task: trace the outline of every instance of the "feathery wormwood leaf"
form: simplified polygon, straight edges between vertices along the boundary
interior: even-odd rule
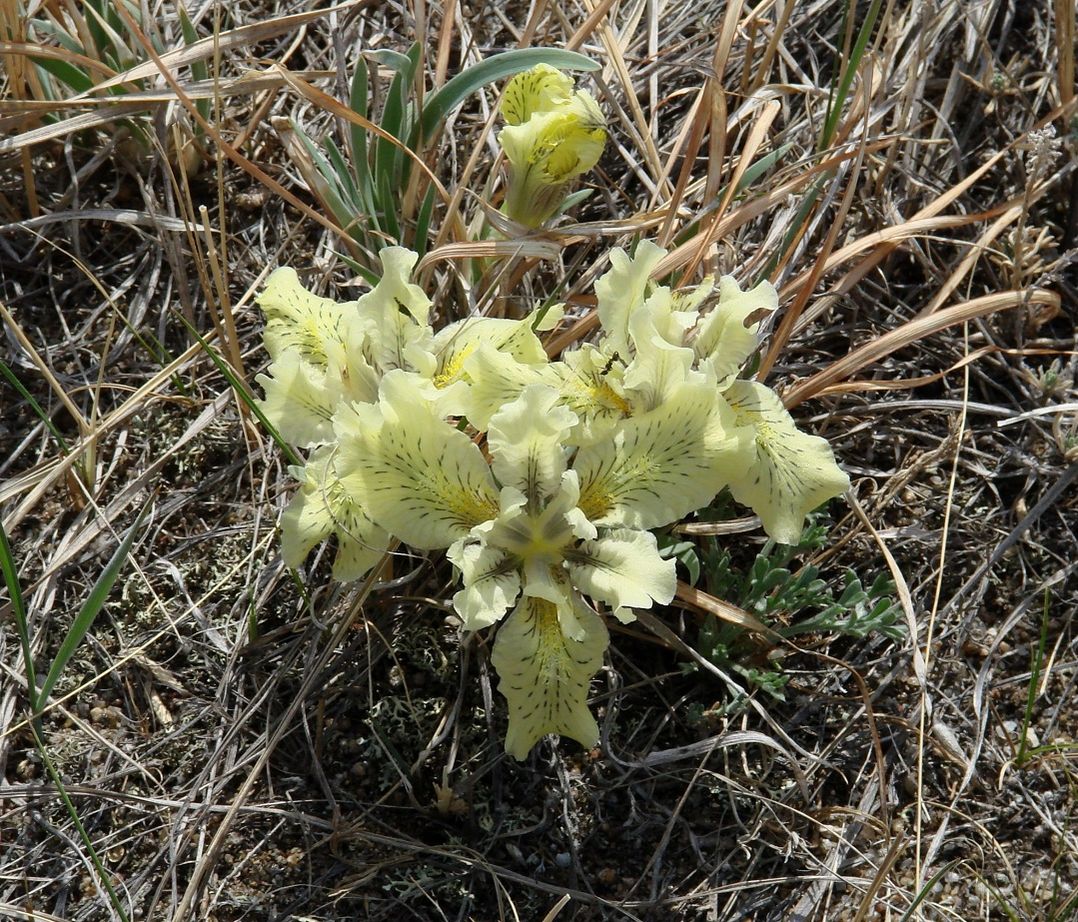
[[[707,591],[757,615],[785,638],[807,633],[833,633],[861,639],[876,631],[891,639],[901,638],[900,608],[892,596],[895,586],[883,573],[877,576],[867,590],[853,571],[847,571],[838,599],[815,565],[806,565],[794,573],[789,566],[794,558],[826,546],[829,528],[810,517],[796,545],[787,546],[769,540],[746,573],[736,570],[730,553],[711,540],[700,551]],[[785,681],[776,668],[746,669],[735,662],[744,654],[745,632],[709,615],[699,629],[696,645],[702,655],[721,666],[732,669],[777,698]],[[677,545],[679,560],[685,556],[685,549]],[[798,616],[809,611],[816,612],[799,621]],[[774,620],[781,616],[785,624],[773,625]]]

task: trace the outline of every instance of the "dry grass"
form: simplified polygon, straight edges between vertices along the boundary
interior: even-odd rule
[[[404,6],[361,3],[313,12],[268,4],[192,10],[204,44],[185,49],[174,4],[161,1],[143,23],[158,48],[126,75],[143,81],[128,99],[47,101],[27,71],[19,5],[0,2],[0,292],[3,360],[50,419],[55,435],[7,380],[0,383],[0,510],[18,562],[39,675],[138,509],[152,505],[124,576],[55,691],[41,725],[44,745],[130,920],[545,919],[1066,919],[1078,917],[1076,776],[1078,391],[1075,374],[1078,105],[1073,94],[1074,7],[1065,0],[860,4],[848,20],[843,1],[429,5]],[[376,585],[334,585],[323,553],[297,581],[281,564],[274,527],[291,483],[284,460],[182,320],[201,332],[248,385],[265,362],[252,295],[270,268],[288,262],[324,292],[353,292],[340,237],[286,156],[272,117],[291,116],[314,138],[340,127],[304,85],[338,96],[359,52],[429,41],[422,72],[429,86],[496,49],[540,44],[577,48],[604,64],[594,83],[613,128],[591,199],[528,255],[499,253],[477,284],[463,260],[492,253],[467,239],[496,174],[492,92],[477,96],[451,118],[431,166],[442,187],[424,277],[443,319],[555,295],[573,305],[555,348],[588,334],[590,289],[608,247],[647,234],[673,248],[663,269],[686,283],[711,270],[776,280],[784,306],[762,364],[804,426],[829,437],[855,485],[820,563],[826,574],[892,572],[909,626],[904,640],[816,635],[772,650],[792,678],[783,703],[756,694],[728,709],[730,677],[695,654],[693,609],[662,610],[614,636],[609,666],[595,688],[603,741],[592,753],[543,743],[524,766],[501,753],[504,709],[491,684],[485,641],[459,638],[446,619],[451,573],[443,560],[400,556]],[[1,596],[0,761],[0,917],[15,919],[118,919],[29,730],[25,677],[9,603]],[[870,5],[880,13],[842,111],[827,124],[828,100]],[[775,161],[739,190],[739,178],[770,153]],[[756,534],[738,538],[738,562],[751,561]],[[132,139],[133,118],[151,142]]]

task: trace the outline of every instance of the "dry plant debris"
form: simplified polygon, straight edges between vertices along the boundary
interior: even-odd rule
[[[1074,92],[1075,7],[1066,0],[856,4],[833,0],[679,3],[231,5],[16,4],[0,2],[0,515],[21,592],[0,594],[0,917],[67,920],[638,919],[1070,919],[1078,914],[1076,777],[1078,388],[1075,383],[1078,104]],[[350,75],[366,60],[373,118],[391,97],[393,69],[417,42],[416,84],[426,95],[496,51],[530,47],[578,50],[601,66],[577,78],[603,109],[610,140],[569,215],[524,240],[475,240],[473,229],[499,221],[498,82],[479,89],[451,113],[410,174],[400,213],[414,222],[432,189],[421,278],[444,323],[478,311],[516,318],[538,301],[565,301],[567,320],[546,344],[553,355],[595,328],[592,290],[609,248],[651,238],[669,251],[659,273],[680,289],[711,273],[774,281],[780,306],[758,365],[805,429],[827,437],[852,480],[847,515],[831,523],[827,543],[795,559],[841,593],[843,572],[891,577],[907,630],[857,637],[830,630],[746,645],[731,662],[750,670],[781,662],[781,700],[696,649],[713,597],[700,585],[636,624],[618,628],[590,702],[601,736],[595,749],[541,744],[522,766],[506,759],[489,649],[475,638],[460,649],[445,559],[397,555],[376,582],[343,586],[331,581],[332,549],[324,550],[297,580],[280,560],[276,523],[289,498],[288,458],[267,438],[244,398],[268,363],[254,296],[277,265],[304,266],[304,283],[343,302],[366,288],[354,240],[325,206],[296,132],[348,148]],[[765,547],[758,526],[722,511],[670,537],[725,548],[742,574]],[[126,537],[126,564],[77,646],[64,648]],[[45,681],[61,656],[65,665],[32,722],[27,675]]]

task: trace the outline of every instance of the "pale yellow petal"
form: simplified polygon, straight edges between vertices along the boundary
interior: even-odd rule
[[[586,625],[579,620],[578,611],[582,606],[578,600],[578,594],[570,581],[569,573],[562,560],[552,564],[551,560],[533,559],[525,560],[523,573],[522,592],[524,596],[542,599],[554,606],[557,611],[559,627],[567,639],[580,641],[586,634]]]
[[[653,602],[667,604],[673,599],[676,588],[675,562],[671,559],[664,559],[659,553],[655,536],[649,532],[626,529],[614,529],[597,539],[583,542],[567,554],[569,570],[574,585],[586,595],[612,608],[650,608]]]
[[[520,591],[520,576],[514,560],[503,549],[490,547],[478,541],[462,539],[450,547],[446,555],[462,575],[463,588],[454,595],[453,606],[462,619],[464,630],[474,631],[487,627],[501,619],[516,600]]]
[[[535,112],[544,112],[566,103],[573,88],[573,81],[571,77],[547,64],[539,64],[529,70],[516,74],[506,85],[501,102],[502,115],[508,125],[517,125],[528,120]]]
[[[580,507],[591,521],[599,525],[621,525],[643,530],[666,525],[707,504],[744,464],[737,453],[739,434],[731,431],[732,415],[722,398],[708,385],[692,382],[684,384],[667,402],[646,413],[624,421],[610,440],[580,449],[573,466],[580,478]]]
[[[354,337],[347,343],[343,352],[330,354],[325,381],[327,389],[332,395],[335,406],[344,401],[368,403],[377,401],[380,375],[369,363],[363,352],[363,344],[360,338]]]
[[[510,166],[504,206],[506,214],[513,220],[530,227],[537,227],[556,213],[562,204],[570,181],[595,166],[602,154],[606,139],[605,122],[597,104],[586,92],[576,92],[567,102],[548,111],[535,113],[525,122],[503,128],[498,137]]]
[[[601,348],[608,355],[618,354],[623,362],[628,363],[632,356],[629,335],[629,318],[643,304],[651,287],[651,275],[665,254],[664,250],[648,240],[642,240],[637,246],[634,256],[630,258],[621,248],[615,248],[610,253],[611,269],[598,279],[595,285],[598,315],[603,332]]]
[[[536,507],[556,491],[566,467],[566,438],[577,422],[577,415],[561,404],[557,390],[545,385],[528,385],[517,398],[505,404],[491,417],[488,429],[488,445],[493,456],[492,467],[495,476],[501,485],[515,487],[525,495],[532,506]]]
[[[406,372],[394,371],[384,378],[378,406],[355,405],[341,409],[334,420],[340,447],[338,466],[343,482],[373,520],[406,543],[421,549],[446,548],[481,523],[497,515],[497,490],[482,452],[466,434],[444,420],[436,408],[419,394]]]
[[[431,302],[422,289],[410,281],[410,273],[418,255],[402,247],[388,247],[379,251],[383,274],[376,286],[357,301],[356,311],[362,334],[364,357],[380,376],[394,369],[413,368],[420,353],[431,352],[433,334],[427,323]]]
[[[289,267],[281,267],[270,275],[256,300],[267,317],[264,341],[271,358],[277,359],[286,351],[295,351],[304,359],[317,365],[326,365],[328,353],[336,349],[340,350],[354,333],[356,302],[339,303],[327,298],[315,295],[302,286],[295,270]]]
[[[581,640],[568,639],[562,630],[556,606],[544,599],[526,596],[498,631],[491,660],[499,676],[499,690],[507,700],[509,708],[509,726],[506,738],[506,751],[519,761],[525,759],[533,746],[547,734],[556,733],[570,737],[587,748],[598,741],[598,727],[586,704],[590,680],[602,666],[603,655],[609,640],[607,630],[601,619],[583,605],[575,617],[585,626]]]
[[[418,259],[418,254],[403,247],[393,246],[381,249],[378,253],[382,270],[380,280],[370,292],[360,299],[360,303],[377,303],[381,305],[392,305],[407,312],[415,322],[421,325],[427,324],[431,305],[430,299],[422,289],[411,281],[412,271]]]
[[[799,540],[807,513],[846,490],[850,479],[836,464],[829,444],[822,438],[801,432],[777,395],[769,388],[757,382],[736,380],[724,394],[734,412],[737,425],[750,429],[752,437],[744,443],[743,453],[747,462],[745,473],[730,480],[730,491],[737,501],[752,508],[760,517],[767,534],[777,542],[793,545]]]
[[[606,141],[605,121],[593,98],[579,91],[564,106],[534,115],[524,123],[508,126],[499,131],[498,139],[510,163],[519,168],[529,167],[534,171],[533,182],[549,185],[562,184],[594,167],[600,158]]]
[[[464,363],[464,371],[470,381],[470,404],[466,414],[470,423],[481,432],[486,430],[492,417],[502,406],[518,397],[529,384],[548,384],[556,387],[559,382],[559,372],[551,365],[536,365],[522,363],[508,354],[498,350],[488,343],[481,343],[469,356]]]
[[[718,305],[701,321],[693,344],[694,350],[701,364],[709,366],[721,388],[729,384],[756,347],[759,319],[746,326],[746,321],[755,315],[773,312],[777,307],[777,294],[773,285],[766,281],[743,293],[733,276],[723,276],[720,280],[720,296]]]
[[[635,352],[635,356],[625,369],[623,384],[632,404],[634,414],[653,409],[668,401],[684,382],[690,378],[694,357],[692,349],[682,345],[690,321],[684,313],[671,311],[673,300],[668,288],[660,287],[629,317],[629,329]]]
[[[339,402],[333,389],[327,386],[325,371],[301,358],[297,351],[284,351],[268,368],[269,375],[256,375],[256,380],[262,387],[266,397],[258,403],[267,419],[288,443],[305,448],[329,442],[333,439],[332,417]]]
[[[314,545],[335,533],[338,539],[338,548],[332,575],[341,582],[361,578],[380,560],[389,543],[389,536],[367,517],[359,506],[342,486],[333,466],[333,451],[328,447],[315,453],[305,467],[291,469],[301,482],[301,486],[282,516],[281,525],[282,556],[288,566],[299,567]]]
[[[520,320],[486,317],[470,317],[445,327],[434,336],[432,347],[437,363],[432,375],[437,386],[444,387],[466,378],[465,363],[478,347],[485,344],[525,364],[547,364],[548,357],[535,331],[550,329],[556,325],[562,314],[562,305],[554,305],[540,317],[537,310]]]
[[[569,438],[570,443],[576,445],[592,444],[610,435],[617,423],[633,411],[624,386],[624,364],[622,360],[605,354],[592,345],[586,343],[563,354],[563,362],[550,365],[560,379],[558,386],[563,402],[579,417],[579,424]]]

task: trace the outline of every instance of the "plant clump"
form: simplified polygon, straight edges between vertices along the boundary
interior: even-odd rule
[[[557,325],[562,309],[538,310],[518,321],[474,316],[435,331],[430,324],[430,299],[410,279],[417,255],[397,246],[381,250],[383,278],[359,300],[339,304],[306,291],[291,268],[276,270],[258,300],[267,316],[266,343],[272,358],[261,409],[287,442],[311,452],[305,465],[291,469],[301,486],[281,520],[285,562],[296,567],[315,544],[333,533],[339,542],[333,575],[342,580],[359,579],[377,565],[394,540],[422,550],[445,550],[463,583],[452,602],[466,632],[498,627],[492,657],[509,710],[506,750],[521,760],[544,735],[557,732],[590,747],[598,740],[598,727],[587,705],[588,688],[609,643],[604,614],[629,623],[635,610],[671,603],[676,590],[675,561],[661,554],[654,533],[705,506],[724,488],[759,515],[770,538],[796,544],[807,513],[849,485],[825,440],[801,432],[770,387],[739,376],[756,347],[760,318],[776,308],[778,295],[767,281],[744,292],[730,275],[681,293],[651,280],[665,251],[644,240],[632,256],[617,248],[610,253],[611,268],[595,283],[600,335],[551,362],[538,335]]]

